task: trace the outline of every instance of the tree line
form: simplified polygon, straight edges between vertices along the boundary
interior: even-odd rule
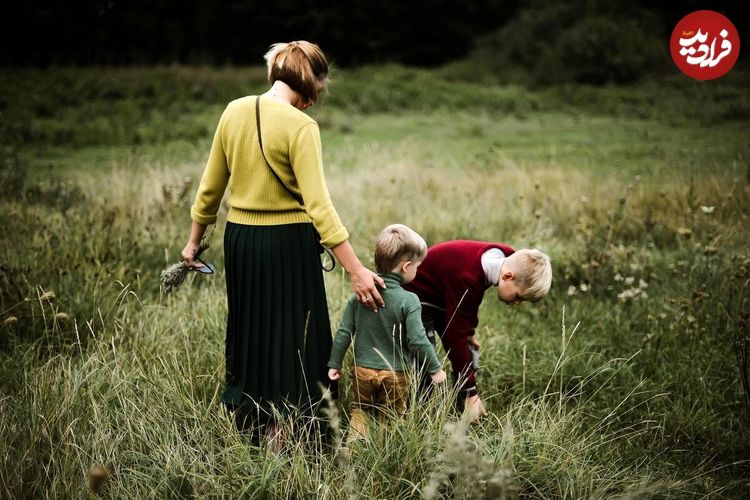
[[[670,31],[681,17],[695,10],[707,8],[720,11],[731,18],[742,34],[747,33],[748,19],[744,2],[729,1],[665,0],[658,2],[615,0],[576,0],[564,2],[545,0],[355,0],[327,2],[319,0],[291,0],[283,2],[265,2],[241,0],[94,0],[87,2],[64,2],[60,0],[25,1],[4,5],[0,33],[0,66],[174,64],[241,65],[262,63],[262,55],[272,42],[304,39],[317,42],[338,66],[390,62],[429,67],[475,55],[476,63],[525,69],[529,75],[549,73],[546,68],[563,58],[565,65],[591,65],[601,58],[625,59],[603,78],[622,82],[631,79],[630,72],[647,72],[666,51]],[[603,75],[592,75],[594,81]]]

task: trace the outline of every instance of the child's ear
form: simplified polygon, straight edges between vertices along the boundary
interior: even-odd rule
[[[406,273],[408,266],[413,262],[411,261],[403,261],[401,265],[401,271],[402,273]]]
[[[514,280],[515,278],[515,274],[511,271],[509,270],[502,273],[500,278],[504,281],[509,280]]]

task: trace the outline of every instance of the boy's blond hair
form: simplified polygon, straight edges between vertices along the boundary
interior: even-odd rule
[[[514,266],[520,289],[524,290],[523,297],[527,300],[533,302],[537,302],[546,296],[551,286],[552,278],[552,273],[550,257],[537,249],[521,249],[512,254],[509,258],[514,262]]]
[[[379,273],[386,273],[390,272],[402,262],[406,261],[423,260],[427,253],[427,245],[424,239],[420,235],[410,228],[402,224],[393,224],[386,227],[376,238],[374,259],[376,268]]]
[[[307,100],[313,101],[317,100],[318,94],[326,87],[329,69],[327,60],[319,45],[303,40],[286,43],[274,43],[264,57],[267,63],[268,79],[271,84],[278,80],[283,82]]]

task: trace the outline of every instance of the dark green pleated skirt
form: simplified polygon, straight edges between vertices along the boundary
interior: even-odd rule
[[[227,222],[224,240],[228,306],[228,318],[226,334],[226,382],[221,401],[229,407],[254,414],[262,421],[272,415],[274,407],[284,415],[298,408],[304,415],[313,412],[321,398],[320,384],[329,386],[327,375],[332,338],[320,258],[317,233],[312,224],[304,223],[269,226],[252,226]]]

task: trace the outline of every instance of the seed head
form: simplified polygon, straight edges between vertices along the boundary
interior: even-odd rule
[[[48,303],[52,303],[56,300],[56,296],[54,292],[50,291],[48,291],[44,293],[38,298],[43,301],[47,301]]]
[[[160,276],[162,288],[165,293],[169,293],[179,288],[185,280],[189,271],[189,270],[183,261],[178,263],[174,264],[162,271]]]
[[[15,316],[9,316],[3,320],[3,326],[8,327],[16,325],[18,322],[18,318]]]
[[[89,487],[93,493],[99,493],[104,485],[108,477],[108,471],[104,467],[100,466],[93,466],[89,469],[87,477]]]
[[[67,313],[63,312],[57,312],[54,317],[55,321],[60,322],[68,322],[66,321],[70,320],[70,316]]]

